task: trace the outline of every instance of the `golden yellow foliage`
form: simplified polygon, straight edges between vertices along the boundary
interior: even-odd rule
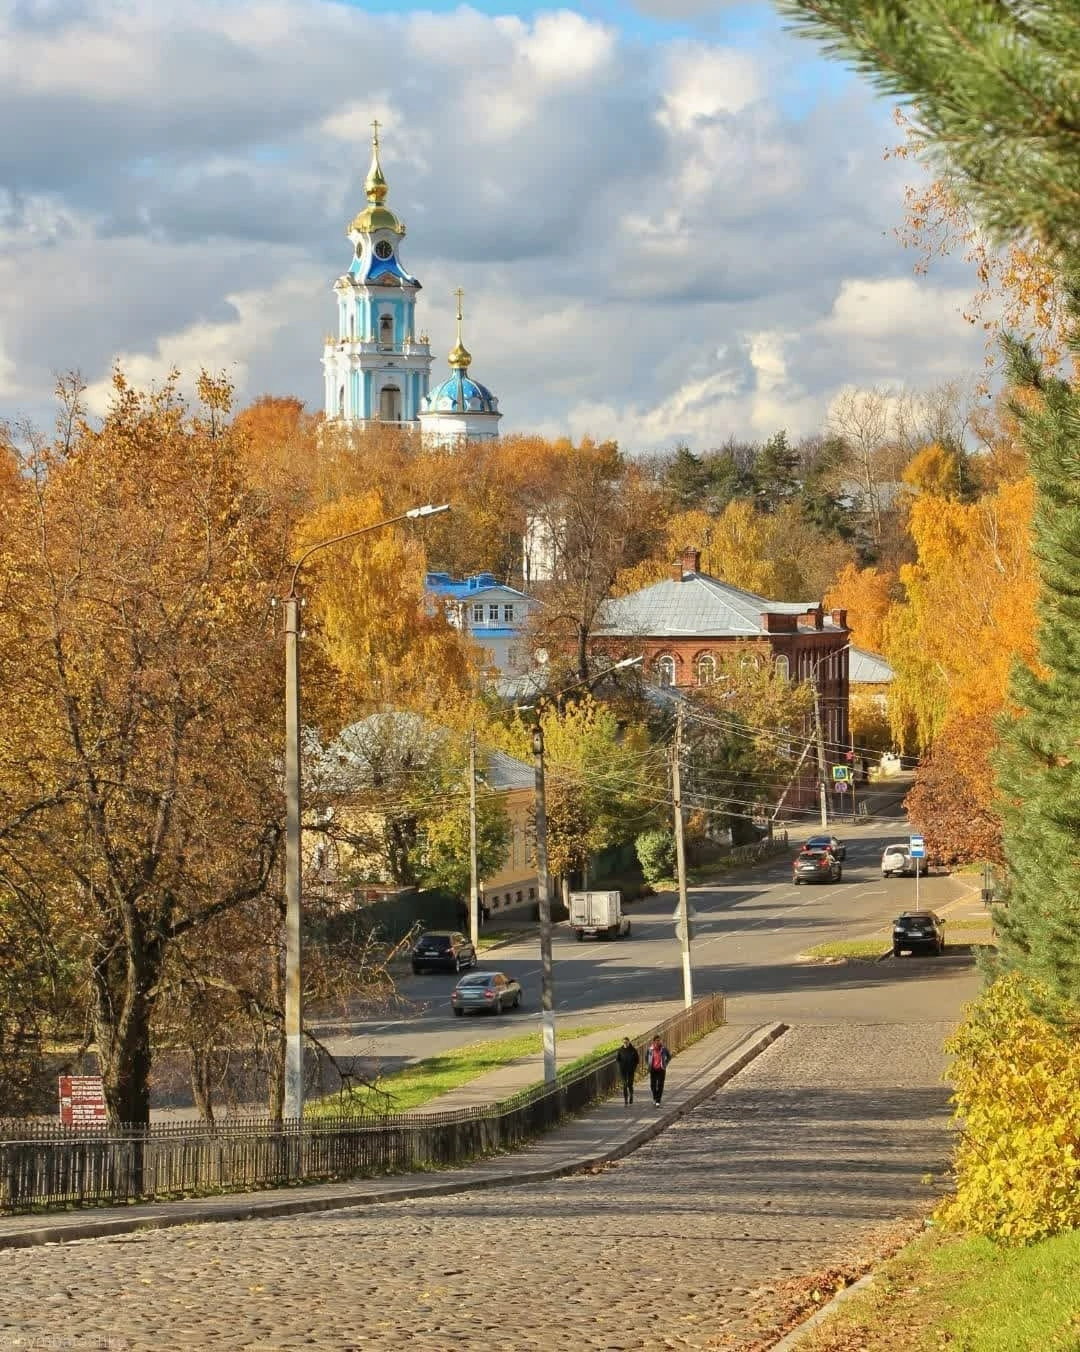
[[[1031,548],[1031,523],[1034,504],[1033,482],[1026,479],[1004,485],[970,505],[935,496],[920,496],[912,506],[910,525],[918,560],[900,570],[907,601],[891,609],[885,627],[885,652],[897,675],[890,693],[890,713],[898,739],[912,732],[921,747],[931,744],[947,714],[958,716],[999,709],[1004,705],[1009,670],[1015,658],[1033,665],[1036,658],[1036,606],[1038,579]]]
[[[309,618],[327,657],[353,696],[350,718],[366,708],[396,705],[421,712],[437,710],[476,685],[475,654],[441,609],[428,604],[425,595],[426,552],[422,524],[381,528],[321,551],[309,561],[301,587],[309,603]],[[294,547],[297,556],[312,544],[383,522],[394,515],[376,491],[328,504],[305,520]]]
[[[938,1219],[948,1228],[984,1235],[1006,1244],[1023,1244],[1080,1227],[1080,1048],[1075,1037],[1058,1030],[1033,1014],[1018,976],[995,981],[967,1010],[963,1024],[945,1045],[955,1058],[951,1070],[959,1132],[955,1155],[956,1191],[938,1210]]]
[[[1071,360],[1067,342],[1068,318],[1060,269],[1048,247],[1031,235],[1016,239],[1000,250],[993,248],[975,222],[947,176],[938,176],[928,184],[906,188],[905,224],[896,232],[904,245],[921,251],[915,271],[925,273],[935,258],[959,252],[975,271],[976,287],[964,315],[970,324],[981,326],[987,337],[987,365],[997,360],[997,338],[1002,331],[1011,331],[1032,339],[1045,366],[1051,370]],[[921,161],[926,149],[926,139],[900,110],[895,117],[905,134],[905,141],[891,150],[891,157]]]
[[[841,571],[834,585],[826,595],[825,604],[827,609],[845,609],[852,642],[855,646],[877,653],[883,652],[885,623],[897,589],[897,577],[891,572],[873,567],[860,569],[855,563],[849,563]]]

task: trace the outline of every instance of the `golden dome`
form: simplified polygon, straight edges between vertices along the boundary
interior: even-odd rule
[[[455,293],[458,299],[457,322],[457,341],[448,358],[451,368],[464,371],[468,370],[472,360],[472,356],[463,344],[462,334],[463,312],[463,300],[464,292],[461,287]]]
[[[383,229],[390,230],[403,237],[406,232],[405,227],[391,210],[381,205],[370,205],[362,210],[352,221],[347,232],[371,233]]]

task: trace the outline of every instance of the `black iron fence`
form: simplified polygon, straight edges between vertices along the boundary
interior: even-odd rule
[[[388,1115],[367,1114],[270,1124],[265,1118],[229,1119],[215,1126],[193,1121],[130,1127],[63,1127],[52,1123],[0,1122],[0,1213],[85,1204],[118,1204],[199,1194],[247,1191],[286,1185],[375,1176],[463,1164],[486,1154],[511,1150],[616,1091],[619,1081],[614,1057],[607,1052],[574,1071],[561,1074],[552,1088],[541,1083],[495,1104],[447,1112]],[[659,1024],[641,1043],[638,1051],[658,1032],[674,1054],[725,1022],[724,997],[717,993]]]

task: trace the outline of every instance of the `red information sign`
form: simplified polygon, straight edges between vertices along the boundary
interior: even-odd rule
[[[60,1123],[65,1126],[78,1126],[107,1121],[107,1113],[101,1076],[80,1076],[60,1075],[59,1080]]]

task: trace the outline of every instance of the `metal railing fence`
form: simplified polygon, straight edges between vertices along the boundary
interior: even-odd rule
[[[511,1150],[616,1091],[619,1079],[613,1055],[607,1052],[574,1071],[562,1072],[552,1088],[540,1083],[497,1103],[444,1112],[385,1115],[365,1113],[273,1124],[264,1118],[230,1119],[212,1126],[197,1121],[160,1123],[144,1126],[63,1127],[54,1123],[0,1121],[0,1213],[71,1206],[117,1204],[408,1172],[462,1164],[487,1154]],[[639,1043],[639,1052],[657,1032],[675,1054],[725,1021],[724,995],[714,994],[662,1022]]]

